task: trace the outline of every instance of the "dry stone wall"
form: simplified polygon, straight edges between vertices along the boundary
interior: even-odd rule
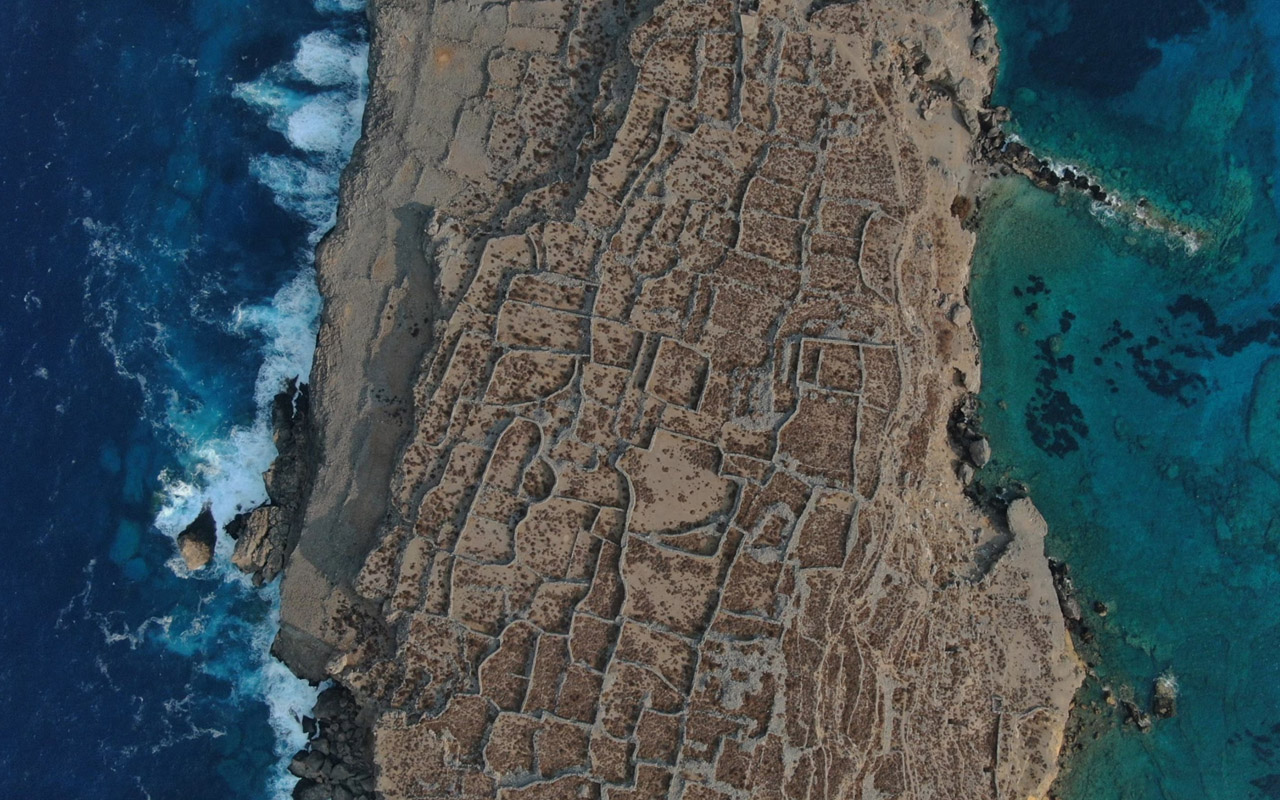
[[[972,241],[948,211],[970,172],[960,82],[985,82],[992,64],[971,55],[972,10],[962,3],[871,0],[838,4],[665,0],[652,8],[607,0],[490,3],[386,1],[375,4],[375,95],[362,168],[384,176],[352,179],[344,196],[344,222],[326,247],[329,300],[316,399],[327,457],[299,550],[287,569],[282,652],[345,683],[372,716],[379,792],[389,800],[428,798],[1022,798],[1045,791],[1075,675],[1039,539],[1023,537],[980,582],[960,578],[989,527],[961,500],[944,431],[960,371],[976,378],[971,332],[950,322],[948,298],[962,291]],[[333,431],[350,385],[335,385],[344,357],[370,352],[354,416],[377,401],[403,443],[378,449],[392,463],[380,495],[361,483],[360,436]],[[384,292],[370,292],[376,331],[343,322],[340,260],[359,258],[386,272]],[[405,396],[378,401],[378,362],[406,376]],[[368,551],[354,575],[326,565],[326,547]],[[362,512],[358,495],[386,498]],[[390,234],[410,218],[421,230]],[[334,464],[351,453],[353,475]]]

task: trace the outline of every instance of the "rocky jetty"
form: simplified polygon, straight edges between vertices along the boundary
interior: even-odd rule
[[[303,677],[336,680],[350,695],[332,725],[372,751],[315,743],[294,761],[301,797],[361,797],[370,753],[379,798],[631,798],[1042,797],[1053,777],[1069,702],[1079,679],[1043,547],[1043,519],[1014,502],[1007,551],[976,581],[953,580],[971,568],[989,519],[962,495],[946,420],[979,375],[973,331],[955,298],[964,296],[973,241],[958,212],[977,191],[981,103],[995,66],[994,31],[978,7],[958,0],[863,0],[853,3],[697,0],[371,1],[373,84],[364,137],[343,180],[340,221],[319,250],[319,279],[326,302],[312,382],[309,492],[298,507],[277,498],[239,523],[244,562],[265,580],[283,560],[281,631],[273,650]]]

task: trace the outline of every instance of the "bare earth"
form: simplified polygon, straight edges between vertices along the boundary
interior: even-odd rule
[[[963,300],[973,242],[950,208],[975,182],[972,131],[996,61],[991,28],[959,0],[862,0],[851,4],[737,0],[512,0],[372,0],[374,82],[364,138],[344,183],[340,224],[321,249],[321,283],[327,302],[311,393],[321,451],[301,539],[286,564],[279,654],[303,676],[335,678],[354,692],[372,729],[378,791],[389,800],[416,798],[1041,798],[1053,776],[1070,698],[1079,680],[1043,553],[1043,520],[1019,504],[1009,548],[985,575],[974,565],[975,546],[999,535],[963,496],[944,422],[955,403],[978,382],[975,342]]]

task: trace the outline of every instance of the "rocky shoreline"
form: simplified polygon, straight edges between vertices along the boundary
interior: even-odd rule
[[[314,441],[310,419],[308,386],[296,376],[287,380],[274,398],[272,409],[272,436],[277,455],[263,476],[268,499],[262,505],[239,514],[222,526],[222,532],[236,542],[231,559],[232,564],[251,577],[256,587],[271,582],[279,575],[299,537],[301,517],[317,463],[312,447]],[[218,528],[211,508],[207,503],[199,515],[177,537],[176,544],[188,570],[204,569],[213,560]]]
[[[283,569],[281,631],[273,651],[301,677],[340,683],[321,697],[312,745],[294,760],[298,798],[369,798],[606,796],[734,797],[746,785],[777,787],[777,796],[837,796],[860,784],[920,796],[1028,796],[1048,790],[1077,677],[1037,524],[1017,504],[1010,543],[975,582],[954,583],[996,532],[963,496],[945,426],[949,408],[978,382],[976,345],[963,302],[972,238],[960,230],[956,203],[976,194],[980,100],[994,69],[993,31],[977,6],[948,2],[816,4],[804,13],[776,4],[675,3],[566,7],[547,2],[498,6],[372,0],[371,94],[363,139],[344,177],[338,226],[319,248],[319,278],[326,303],[311,387],[276,403],[281,462],[269,474],[270,504],[236,520],[237,564],[265,582]],[[705,139],[716,148],[682,169],[719,159],[744,180],[731,214],[692,229],[714,245],[719,224],[735,230],[725,248],[750,257],[725,267],[682,250],[676,267],[644,268],[627,246],[660,234],[674,199],[704,194],[661,166]],[[800,263],[796,308],[835,300],[859,311],[839,322],[796,321],[793,351],[770,343],[787,320],[754,334],[732,322],[766,312],[768,292],[784,291],[789,257]],[[647,382],[616,390],[640,424],[609,443],[585,437],[586,410],[609,405],[605,375],[647,374]],[[788,368],[801,393],[773,381],[773,412],[755,391],[724,407],[723,435],[706,425],[734,389],[720,363],[761,363],[762,388]],[[682,301],[704,333],[662,322],[680,303],[644,292],[675,291],[681,264],[701,264],[716,292]],[[848,474],[811,458],[843,423],[805,398],[855,408]],[[662,470],[687,470],[683,513],[648,508],[648,458]],[[588,510],[593,521],[567,545],[564,567],[546,561],[560,526],[534,530],[532,519],[554,506],[561,527]],[[720,576],[700,594],[654,596],[652,587],[690,564]],[[815,625],[843,631],[837,651],[807,650]],[[522,520],[508,546],[485,502]],[[815,191],[787,173],[816,154]],[[627,281],[646,287],[616,311],[604,310]],[[765,362],[742,362],[753,335],[766,336]],[[543,660],[582,687],[541,683]],[[800,220],[796,256],[774,220]],[[722,77],[741,97],[705,106]],[[856,228],[841,229],[839,208],[868,210]],[[624,701],[621,689],[653,680],[644,700]],[[509,449],[515,482],[491,483]],[[685,607],[708,603],[705,618],[684,618],[671,609]],[[591,335],[580,352],[572,319],[585,319]],[[816,769],[820,757],[831,782],[809,791]],[[728,314],[716,304],[737,293],[745,304]],[[847,268],[860,290],[822,271]],[[515,457],[514,441],[531,441],[535,455]],[[766,195],[749,188],[755,174],[769,177]],[[847,145],[854,170],[842,172],[837,155]],[[837,371],[846,351],[858,383]],[[526,601],[511,592],[539,575]],[[507,349],[470,356],[487,341]],[[567,379],[542,387],[567,364]]]
[[[231,563],[252,577],[256,586],[269,583],[279,575],[300,535],[302,510],[310,489],[316,465],[313,449],[314,437],[311,426],[308,385],[291,378],[274,399],[272,410],[273,439],[278,455],[264,476],[268,499],[263,505],[236,516],[224,529],[236,543]]]
[[[1191,253],[1196,253],[1210,239],[1207,233],[1179,222],[1161,209],[1155,207],[1142,196],[1132,201],[1109,189],[1095,177],[1076,167],[1059,165],[1037,154],[1025,144],[1005,131],[1003,126],[1010,118],[1008,108],[985,108],[978,116],[981,133],[979,151],[983,160],[992,170],[992,175],[1019,174],[1031,181],[1034,185],[1051,193],[1063,190],[1079,193],[1109,212],[1116,213],[1136,226],[1165,235]]]

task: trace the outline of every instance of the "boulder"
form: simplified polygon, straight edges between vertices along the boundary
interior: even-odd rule
[[[290,773],[301,779],[307,779],[318,780],[323,773],[326,762],[324,755],[315,751],[302,750],[295,754],[289,766]]]
[[[313,716],[322,722],[329,722],[335,720],[344,720],[353,716],[358,711],[358,707],[350,691],[341,685],[337,684],[327,688],[319,694],[312,711]]]
[[[332,796],[331,792],[324,786],[312,779],[304,779],[299,781],[293,790],[292,797],[295,800],[329,800]]]
[[[188,569],[194,571],[201,570],[212,561],[216,539],[216,524],[210,507],[207,503],[201,512],[177,537],[178,550]]]
[[[988,440],[984,437],[971,442],[968,447],[968,451],[969,457],[974,466],[979,469],[986,465],[991,459],[991,448]]]
[[[1127,720],[1135,725],[1142,733],[1146,733],[1150,731],[1152,727],[1152,722],[1149,714],[1144,711],[1135,703],[1125,699],[1123,702]]]

